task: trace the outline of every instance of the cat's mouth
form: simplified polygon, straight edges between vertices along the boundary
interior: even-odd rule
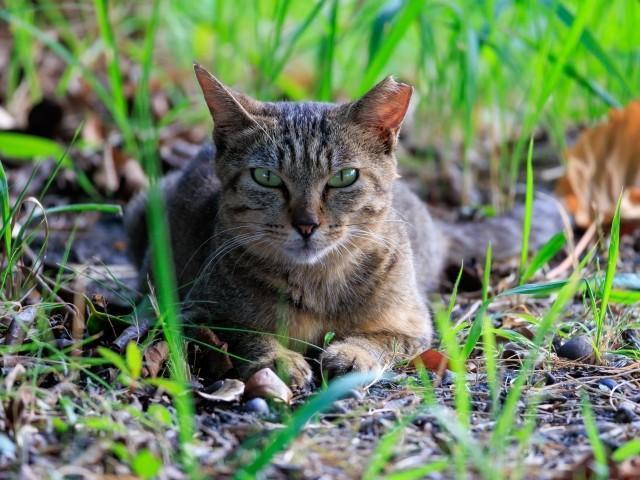
[[[311,265],[317,263],[333,249],[333,245],[319,245],[315,242],[311,241],[301,241],[291,245],[283,245],[283,253],[294,263],[304,265]]]

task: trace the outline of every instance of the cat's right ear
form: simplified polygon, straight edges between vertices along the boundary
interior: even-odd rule
[[[251,127],[255,125],[256,121],[253,117],[253,113],[258,111],[259,106],[258,102],[244,95],[232,91],[223,84],[209,72],[198,64],[194,64],[194,70],[198,81],[202,90],[204,97],[213,119],[216,133],[225,134],[238,132]]]

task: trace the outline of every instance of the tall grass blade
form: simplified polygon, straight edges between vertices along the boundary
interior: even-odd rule
[[[602,480],[609,478],[609,470],[606,449],[602,441],[595,421],[593,412],[588,398],[586,394],[582,391],[581,405],[582,409],[583,421],[588,438],[591,445],[595,461],[594,470],[596,478]]]
[[[322,101],[330,101],[332,97],[333,67],[335,52],[337,30],[338,0],[333,0],[329,16],[328,32],[321,45],[320,76],[320,82],[318,92],[318,98]]]
[[[424,4],[422,0],[405,0],[404,7],[393,22],[384,41],[374,57],[370,61],[365,72],[359,88],[359,93],[364,94],[375,82],[380,76],[391,56],[409,28],[410,24],[414,22],[418,16]]]
[[[559,232],[552,237],[540,248],[526,268],[521,278],[521,283],[524,284],[529,280],[545,265],[557,254],[563,249],[566,244],[566,238],[563,232]]]
[[[533,157],[533,136],[531,136],[529,143],[526,165],[526,183],[525,206],[522,230],[521,256],[520,263],[520,283],[523,283],[522,277],[523,277],[526,270],[529,252],[529,242],[531,230],[533,209],[534,188],[533,171],[532,159]]]
[[[127,104],[124,92],[124,84],[118,56],[118,51],[113,30],[109,19],[108,10],[109,0],[94,0],[96,12],[97,21],[105,51],[107,70],[111,92],[111,105],[113,105],[113,111],[114,119],[121,131],[128,149],[133,154],[137,154],[137,148],[134,135],[127,117]]]
[[[605,278],[601,293],[601,301],[598,315],[596,319],[596,345],[599,349],[601,346],[602,337],[607,311],[608,305],[613,287],[616,268],[619,255],[620,229],[620,211],[622,199],[622,193],[618,200],[611,226],[607,265]]]

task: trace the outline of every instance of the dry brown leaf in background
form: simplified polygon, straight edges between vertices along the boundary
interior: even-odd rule
[[[142,372],[142,376],[156,378],[167,360],[169,351],[168,345],[166,341],[160,341],[155,343],[146,349],[144,353],[144,366]]]
[[[624,189],[621,210],[621,219],[629,221],[640,221],[640,101],[633,101],[623,109],[611,110],[607,121],[585,130],[580,136],[576,144],[566,152],[567,170],[564,176],[558,181],[557,190],[569,211],[574,215],[577,226],[586,227],[600,215],[606,223],[612,218],[620,192]]]

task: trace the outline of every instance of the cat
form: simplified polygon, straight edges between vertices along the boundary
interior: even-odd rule
[[[388,76],[357,101],[341,104],[306,102],[260,102],[228,88],[197,64],[194,70],[214,122],[213,143],[204,147],[184,171],[168,175],[162,183],[170,229],[176,275],[187,321],[218,327],[232,354],[245,360],[233,362],[244,379],[263,367],[270,367],[295,387],[306,388],[313,383],[313,369],[304,355],[310,355],[330,331],[336,336],[317,355],[321,371],[333,376],[353,371],[382,371],[398,359],[409,358],[430,347],[434,330],[426,294],[437,286],[447,256],[463,257],[473,252],[483,252],[489,240],[499,245],[502,240],[494,227],[483,233],[463,228],[452,230],[433,220],[426,205],[399,179],[394,152],[413,88]],[[145,277],[149,262],[145,215],[146,196],[141,195],[127,208],[126,219],[132,253]],[[510,229],[508,244],[514,244],[518,229]]]

